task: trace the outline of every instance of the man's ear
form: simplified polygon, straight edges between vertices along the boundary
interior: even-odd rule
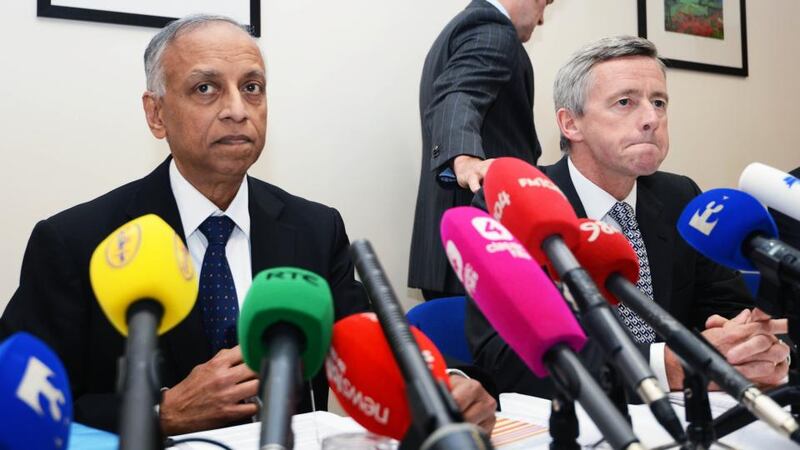
[[[142,97],[142,102],[147,122],[152,134],[158,139],[162,139],[166,137],[166,129],[161,115],[162,109],[161,99],[154,93],[150,91],[146,91]]]
[[[583,136],[578,124],[576,115],[571,111],[565,108],[559,108],[556,113],[556,119],[562,135],[572,142],[579,142],[583,140]]]

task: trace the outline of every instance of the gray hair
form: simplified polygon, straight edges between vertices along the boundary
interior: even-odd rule
[[[160,97],[165,94],[165,78],[161,61],[165,48],[180,35],[213,22],[222,22],[229,23],[241,29],[249,34],[249,28],[228,17],[219,15],[197,14],[187,16],[170,23],[158,32],[150,41],[144,53],[144,61],[147,89]]]
[[[631,36],[615,36],[601,39],[583,47],[573,54],[567,62],[558,71],[555,79],[553,91],[555,110],[565,108],[580,117],[584,114],[584,108],[592,72],[595,65],[613,59],[630,56],[643,56],[655,59],[666,77],[666,68],[663,62],[659,59],[657,49],[651,41],[643,38]],[[571,142],[562,134],[560,140],[561,151],[568,152]]]

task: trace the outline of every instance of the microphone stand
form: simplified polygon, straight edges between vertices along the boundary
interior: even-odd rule
[[[549,429],[552,440],[549,448],[552,450],[580,450],[580,445],[576,442],[579,435],[579,427],[575,409],[574,401],[568,396],[562,394],[560,390],[556,390],[552,398],[551,405],[551,412],[549,420]]]
[[[688,425],[687,429],[688,443],[682,448],[691,449],[708,449],[716,439],[707,391],[708,378],[698,371],[693,370],[689,365],[684,364],[684,378],[683,389],[685,404],[685,414]]]
[[[601,369],[600,376],[600,385],[628,423],[632,425],[632,419],[629,413],[628,406],[628,395],[625,387],[615,368],[611,364],[607,364]]]
[[[157,331],[164,312],[160,303],[150,299],[143,299],[132,304],[128,309],[126,315],[129,333],[125,344],[125,354],[120,359],[120,370],[118,374],[118,392],[122,394],[122,404],[120,412],[120,450],[163,448],[157,417],[154,408],[158,401],[160,384],[158,342]]]

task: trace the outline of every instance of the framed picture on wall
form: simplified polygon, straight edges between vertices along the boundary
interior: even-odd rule
[[[225,15],[247,26],[254,37],[260,37],[260,0],[172,0],[168,1],[154,0],[118,0],[111,2],[104,0],[37,0],[37,16],[141,26],[161,28],[171,21],[192,14],[201,13]]]
[[[745,0],[638,0],[638,35],[654,42],[667,66],[671,67],[748,77],[748,67]]]

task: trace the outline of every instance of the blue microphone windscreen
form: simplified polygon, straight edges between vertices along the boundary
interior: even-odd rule
[[[743,252],[743,245],[750,236],[757,234],[771,238],[777,237],[777,226],[766,209],[757,199],[746,193],[733,189],[722,188],[710,190],[701,194],[688,203],[678,220],[678,230],[684,240],[702,254],[716,262],[734,269],[752,271],[757,270]]]
[[[41,341],[27,333],[21,332],[13,335],[0,345],[0,411],[2,411],[2,424],[0,424],[0,448],[9,450],[24,449],[67,449],[68,440],[73,411],[71,393],[66,371],[56,354]]]

